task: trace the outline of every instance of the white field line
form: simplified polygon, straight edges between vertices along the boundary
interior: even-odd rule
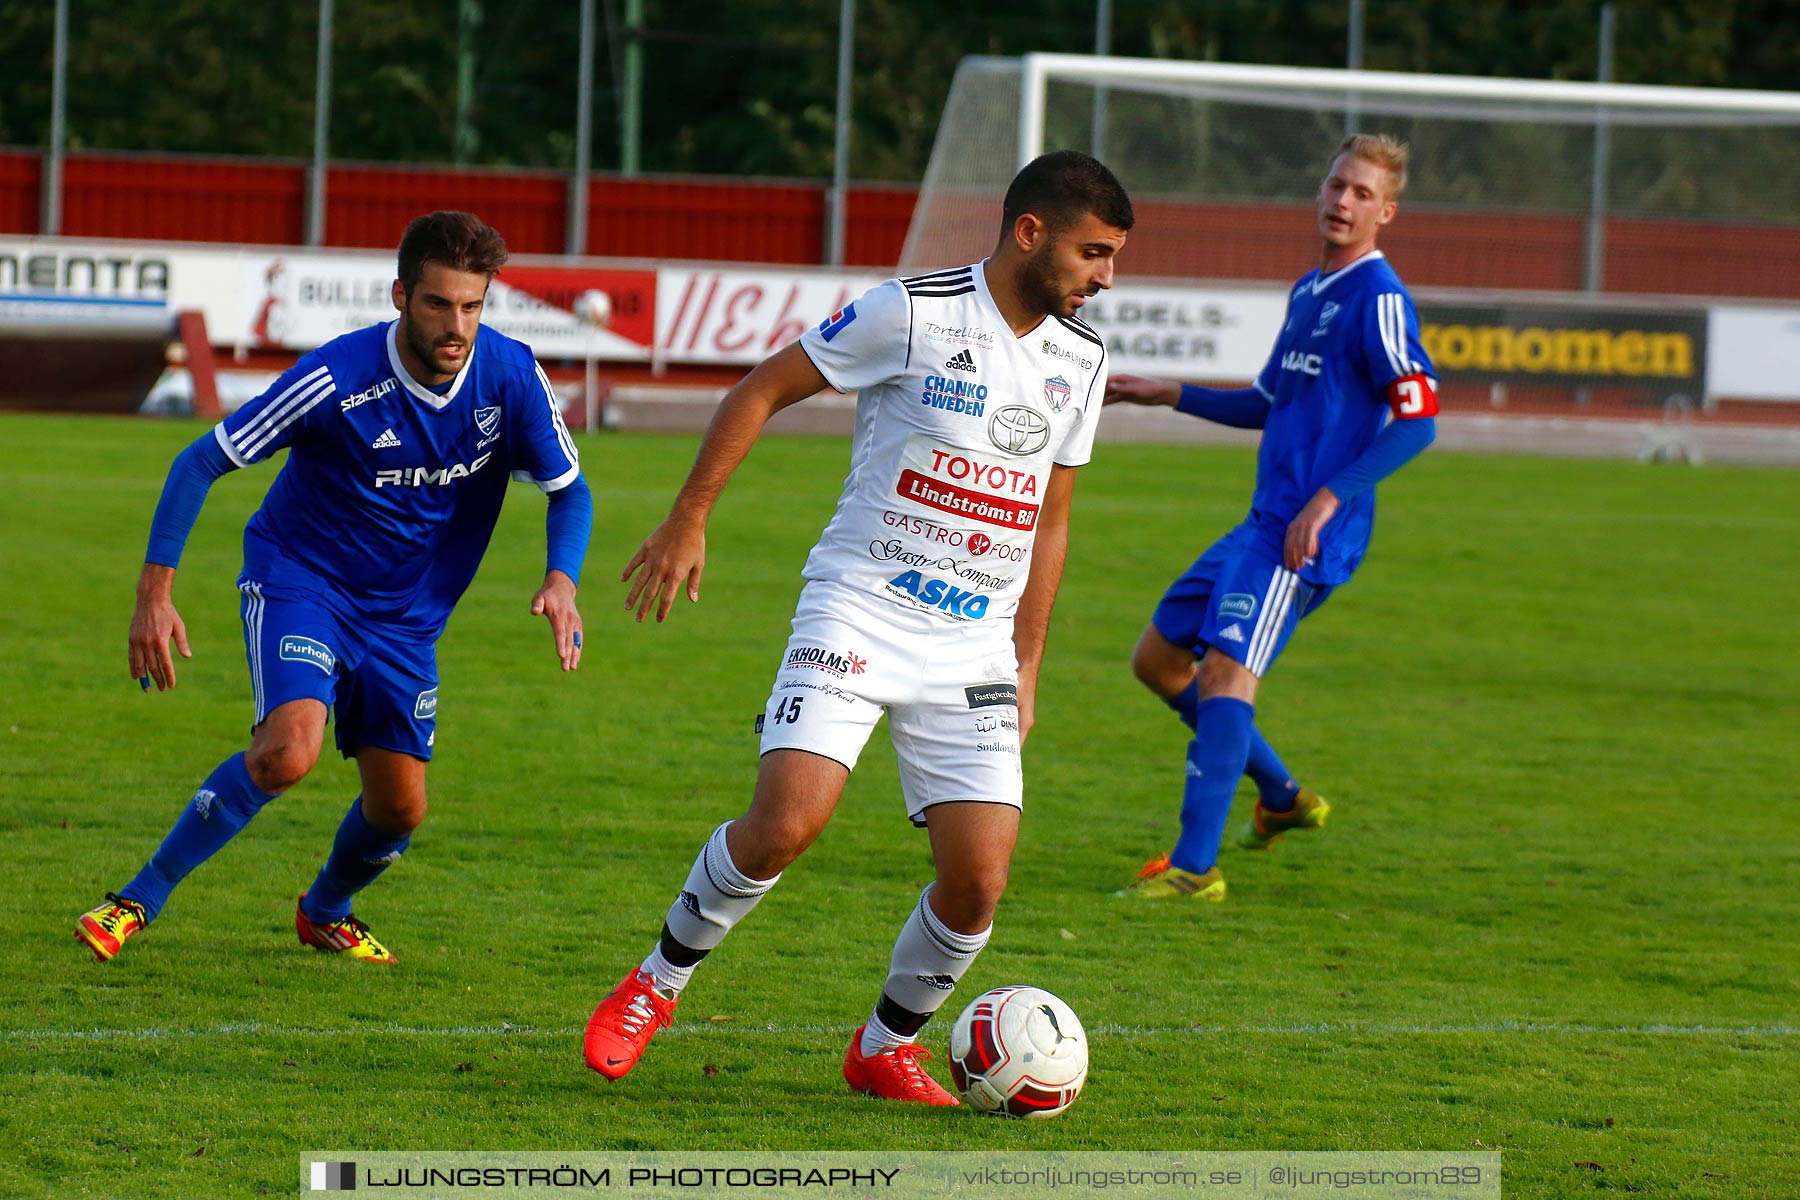
[[[1786,1038],[1800,1036],[1800,1027],[1786,1024],[1731,1026],[1661,1024],[1609,1025],[1499,1021],[1462,1024],[1326,1023],[1287,1025],[1134,1026],[1094,1026],[1090,1033],[1110,1038],[1141,1039],[1165,1037],[1254,1036],[1332,1037],[1533,1035],[1540,1036],[1618,1036],[1720,1038]],[[424,1027],[390,1024],[332,1028],[291,1027],[261,1022],[227,1023],[199,1029],[131,1028],[109,1029],[0,1029],[0,1041],[58,1040],[103,1041],[249,1037],[332,1038],[371,1036],[442,1038],[578,1038],[583,1030],[578,1025],[553,1028],[509,1024]],[[761,1024],[731,1021],[687,1024],[670,1028],[662,1037],[725,1036],[752,1034],[844,1036],[849,1026]]]

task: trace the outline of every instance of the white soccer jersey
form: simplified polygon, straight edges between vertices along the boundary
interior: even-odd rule
[[[859,393],[850,472],[835,513],[807,560],[802,574],[809,580],[827,580],[948,621],[1009,622],[1026,584],[1037,521],[1053,464],[1074,467],[1089,461],[1107,376],[1104,343],[1080,319],[1048,316],[1027,335],[1015,338],[987,289],[982,263],[881,284],[801,336],[800,346],[835,390]]]

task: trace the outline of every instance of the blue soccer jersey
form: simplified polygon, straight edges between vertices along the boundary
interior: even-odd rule
[[[1374,251],[1329,275],[1311,272],[1299,280],[1291,294],[1284,325],[1254,387],[1271,402],[1259,449],[1257,483],[1248,522],[1267,557],[1279,563],[1287,527],[1314,495],[1367,450],[1392,413],[1398,419],[1431,417],[1437,412],[1435,372],[1421,343],[1416,313],[1406,289],[1380,251]],[[1347,581],[1365,555],[1372,529],[1376,495],[1372,487],[1349,497],[1319,534],[1320,554],[1299,573],[1310,582],[1334,585]]]
[[[392,322],[346,334],[305,355],[265,393],[233,413],[215,429],[215,438],[235,465],[244,468],[287,448],[289,457],[245,531],[245,576],[264,583],[307,588],[350,614],[434,637],[476,572],[497,520],[510,474],[534,481],[548,494],[579,478],[578,455],[547,381],[528,347],[483,326],[464,367],[441,393],[415,381],[400,362]]]

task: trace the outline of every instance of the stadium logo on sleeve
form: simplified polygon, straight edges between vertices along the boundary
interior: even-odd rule
[[[480,433],[484,438],[493,436],[498,427],[501,409],[497,406],[487,406],[475,410],[474,417]]]
[[[829,343],[850,323],[856,318],[855,306],[853,302],[826,318],[820,325],[818,329],[824,341]]]
[[[1053,413],[1060,413],[1068,404],[1072,395],[1071,384],[1059,375],[1044,380],[1044,392],[1046,402]]]
[[[323,644],[313,639],[285,634],[280,641],[278,655],[284,660],[308,663],[317,667],[328,675],[334,673],[336,662],[334,653]]]

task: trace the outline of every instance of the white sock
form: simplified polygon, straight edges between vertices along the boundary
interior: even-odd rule
[[[695,966],[679,967],[665,959],[659,943],[643,961],[639,968],[651,978],[657,990],[667,999],[673,999],[686,987],[695,970]]]
[[[990,938],[991,927],[973,935],[950,930],[932,911],[928,902],[933,886],[927,886],[903,927],[896,942],[882,995],[861,1040],[864,1056],[913,1041],[930,1016],[948,1000],[952,990]]]
[[[670,907],[659,944],[644,961],[642,968],[660,988],[676,994],[687,985],[699,961],[720,944],[733,926],[746,916],[780,878],[779,874],[767,880],[755,880],[738,869],[727,850],[726,834],[730,821],[718,827],[700,851],[677,899]]]
[[[877,1013],[872,1014],[863,1031],[859,1046],[860,1053],[865,1057],[870,1057],[916,1041],[916,1035],[900,1035],[889,1029]]]

